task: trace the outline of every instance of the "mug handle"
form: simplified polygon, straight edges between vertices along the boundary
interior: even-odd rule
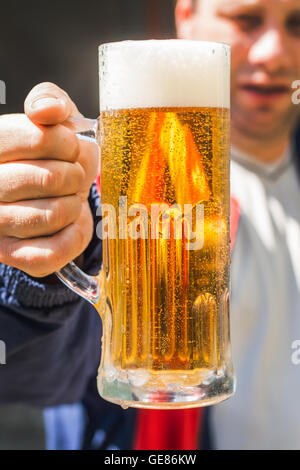
[[[98,276],[90,276],[85,273],[72,262],[71,262],[59,271],[55,273],[62,282],[69,288],[95,306],[100,302],[100,293],[102,289],[101,282],[102,277],[100,272]],[[98,144],[98,120],[87,119],[81,116],[77,116],[69,119],[66,125],[72,130],[74,130],[78,138],[82,140],[86,140]]]

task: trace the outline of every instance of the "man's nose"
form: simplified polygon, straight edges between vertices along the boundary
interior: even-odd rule
[[[251,65],[264,67],[269,73],[273,73],[289,66],[290,60],[290,56],[284,35],[282,32],[274,28],[265,30],[252,45],[249,50],[248,59]]]

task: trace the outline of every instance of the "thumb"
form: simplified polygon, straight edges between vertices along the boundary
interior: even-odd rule
[[[54,84],[46,82],[38,85],[33,88],[28,95],[25,101],[25,113],[31,121],[37,124],[46,125],[54,125],[62,123],[72,116],[80,115],[79,111],[67,93]]]

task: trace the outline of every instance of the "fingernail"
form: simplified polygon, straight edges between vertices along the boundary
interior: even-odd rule
[[[50,107],[60,105],[65,105],[65,103],[63,100],[53,97],[42,97],[44,98],[39,98],[35,100],[31,103],[31,107],[33,110],[49,108]]]

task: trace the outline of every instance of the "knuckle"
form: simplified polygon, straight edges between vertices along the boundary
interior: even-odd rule
[[[41,173],[41,179],[40,184],[42,191],[48,194],[52,194],[54,195],[58,193],[62,187],[63,186],[64,178],[64,174],[63,170],[59,170],[57,167],[54,171],[48,168],[47,170],[45,167]]]
[[[82,207],[82,202],[78,194],[74,194],[76,195],[70,196],[68,197],[69,201],[72,205],[72,220],[75,221],[79,218],[81,213]],[[70,214],[70,209],[69,212]]]
[[[80,153],[80,144],[78,139],[73,133],[73,138],[71,139],[70,146],[70,150],[71,160],[75,162],[76,161],[78,160]]]
[[[75,168],[73,180],[78,191],[85,183],[86,177],[85,171],[79,163],[75,163]]]
[[[41,190],[46,192],[50,190],[48,189],[52,189],[54,182],[54,180],[52,172],[45,169],[41,172],[40,177],[40,182]]]
[[[79,158],[80,152],[80,145],[79,141],[77,137],[72,131],[68,129],[63,125],[59,124],[56,128],[60,130],[63,140],[64,140],[64,145],[67,150],[69,159],[70,161],[74,162]]]
[[[9,211],[9,215],[6,209],[7,205],[6,203],[0,202],[0,231],[1,229],[1,228],[5,228],[9,224],[11,223],[11,219],[13,216],[12,211]]]
[[[46,220],[46,224],[48,228],[55,231],[55,232],[59,230],[65,225],[66,217],[65,208],[63,202],[59,199],[50,203],[50,207],[46,210],[45,216]]]

